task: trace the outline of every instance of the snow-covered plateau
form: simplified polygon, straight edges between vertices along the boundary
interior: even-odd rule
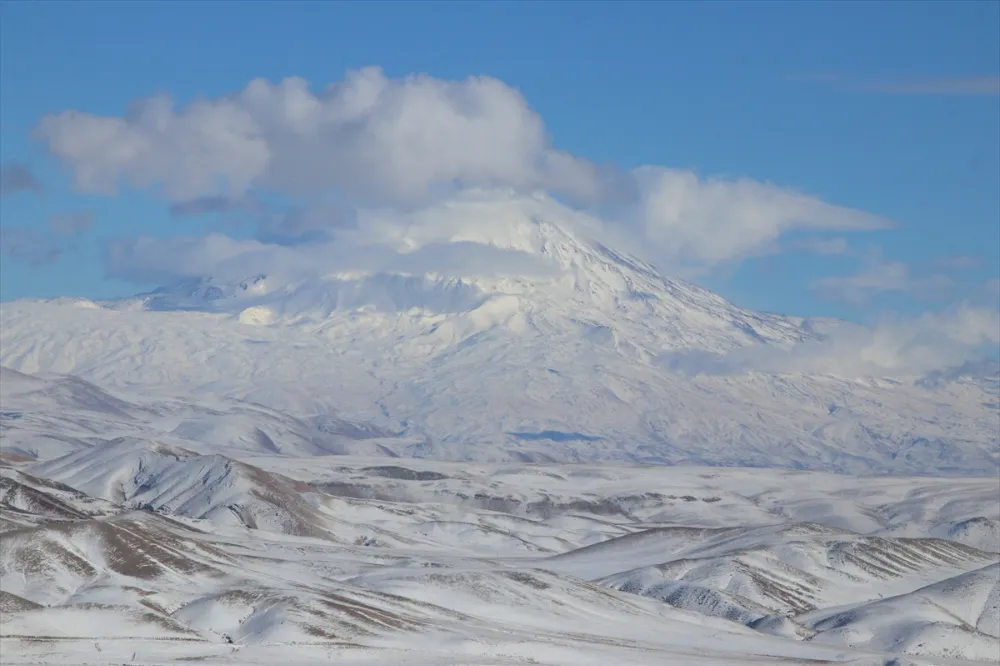
[[[131,298],[97,302],[77,298],[0,304],[0,652],[3,664],[369,664],[452,665],[964,664],[1000,662],[1000,375],[990,363],[919,375],[842,369],[819,362],[839,323],[750,312],[549,220],[522,201],[512,223],[482,239],[473,230],[450,240],[451,251],[470,252],[481,271],[350,271],[306,278],[272,275],[201,277]],[[486,270],[495,253],[517,253],[521,275]]]

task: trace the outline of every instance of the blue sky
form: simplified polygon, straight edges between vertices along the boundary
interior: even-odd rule
[[[54,160],[51,141],[31,137],[42,116],[72,109],[97,116],[123,116],[135,99],[168,92],[178,105],[239,91],[253,78],[305,77],[317,89],[361,67],[379,65],[390,80],[419,72],[446,81],[487,74],[518,90],[541,119],[556,148],[625,171],[644,164],[692,170],[703,176],[748,177],[891,220],[893,228],[858,231],[789,228],[769,251],[753,251],[706,264],[695,279],[741,305],[766,310],[870,320],[890,310],[913,314],[965,299],[995,301],[1000,261],[1000,2],[951,2],[663,3],[264,3],[100,3],[82,2],[4,3],[0,9],[0,159],[11,184],[0,201],[5,253],[0,261],[0,299],[65,295],[105,297],[136,292],[143,286],[107,277],[102,248],[109,238],[144,235],[160,238],[198,235],[219,225],[211,216],[171,217],[165,199],[149,188],[121,187],[114,196],[74,191],[72,181],[87,164]],[[43,190],[30,189],[18,165],[26,165]],[[229,232],[238,237],[254,236],[254,229],[243,226]]]

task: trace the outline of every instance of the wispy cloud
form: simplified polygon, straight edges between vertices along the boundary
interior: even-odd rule
[[[93,224],[94,213],[90,211],[83,211],[79,212],[71,212],[57,213],[50,216],[49,221],[50,228],[58,234],[66,236],[73,235],[77,233],[91,228]]]
[[[985,298],[992,301],[992,303],[1000,307],[1000,278],[993,278],[988,280],[983,287],[983,291],[985,295]]]
[[[875,296],[889,292],[901,292],[922,300],[940,300],[948,297],[954,286],[954,280],[944,273],[916,274],[908,264],[898,261],[880,261],[871,263],[858,272],[848,275],[826,277],[813,282],[810,288],[820,296],[858,307],[867,306]]]
[[[800,238],[791,240],[784,244],[783,250],[793,252],[802,252],[828,256],[845,255],[853,252],[847,238],[839,237],[824,237]]]
[[[972,359],[981,358],[983,347],[995,347],[1000,341],[1000,311],[995,307],[983,307],[961,304],[945,310],[913,317],[888,317],[871,327],[843,322],[826,329],[822,339],[799,343],[789,348],[761,345],[738,348],[727,354],[672,352],[662,355],[658,362],[672,372],[690,375],[731,375],[755,371],[789,373],[820,373],[841,376],[917,376],[958,367]]]
[[[210,195],[171,203],[169,207],[171,217],[184,217],[208,214],[218,214],[234,212],[249,212],[260,211],[264,209],[263,204],[251,195],[235,198],[218,195]]]
[[[955,271],[962,271],[973,270],[983,265],[983,258],[977,256],[965,254],[953,254],[935,258],[929,263],[934,266],[944,270]]]
[[[878,295],[891,292],[902,293],[920,300],[943,300],[952,295],[956,285],[955,275],[975,268],[980,265],[980,259],[970,255],[948,255],[911,263],[884,258],[880,249],[873,248],[863,252],[846,252],[861,261],[861,268],[852,274],[825,277],[811,283],[810,288],[821,297],[839,301],[856,307],[867,306]]]
[[[788,78],[798,82],[825,84],[846,90],[902,95],[979,96],[1000,96],[1000,76],[910,77],[892,78],[869,77],[843,72],[818,72],[794,75]]]
[[[869,306],[874,298],[882,294],[896,292],[922,301],[940,301],[953,297],[959,286],[964,282],[966,297],[971,297],[968,280],[968,273],[984,265],[982,258],[974,255],[958,254],[943,255],[919,261],[907,262],[885,258],[878,246],[862,251],[848,249],[842,254],[857,259],[862,266],[854,273],[826,277],[813,281],[809,288],[819,296],[857,307]]]
[[[143,283],[150,283],[209,275],[224,280],[238,280],[257,272],[288,281],[322,277],[338,273],[394,273],[416,275],[430,273],[456,277],[551,276],[557,273],[557,266],[535,254],[468,241],[431,242],[411,252],[400,253],[385,245],[352,246],[333,242],[317,242],[293,246],[249,240],[236,240],[221,234],[211,234],[207,236],[160,239],[146,237],[110,240],[105,247],[108,274],[113,277]]]
[[[58,213],[48,216],[48,227],[18,227],[8,226],[0,227],[0,255],[4,255],[10,259],[23,262],[35,267],[43,266],[56,260],[69,249],[73,248],[77,234],[90,228],[93,223],[93,213],[88,211]]]
[[[0,196],[7,196],[19,192],[28,192],[41,193],[44,189],[40,181],[36,178],[31,169],[27,164],[14,162],[0,167]]]
[[[24,262],[36,267],[50,263],[59,257],[62,253],[64,248],[52,234],[39,229],[20,227],[0,227],[0,254],[5,255],[11,259]]]
[[[872,82],[858,85],[864,89],[892,94],[911,95],[982,95],[993,96],[1000,95],[1000,76],[980,76],[978,77],[948,77]]]

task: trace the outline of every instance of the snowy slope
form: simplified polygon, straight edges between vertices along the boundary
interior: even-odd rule
[[[113,504],[87,495],[73,488],[45,478],[37,477],[9,467],[0,465],[0,532],[25,527],[51,522],[78,520],[96,516],[114,515],[120,509]]]
[[[47,459],[82,450],[119,438],[150,438],[178,449],[243,454],[249,453],[303,456],[350,452],[354,445],[365,451],[382,453],[388,445],[402,449],[414,442],[365,422],[344,418],[335,412],[308,419],[297,418],[255,403],[212,397],[197,400],[170,392],[151,395],[132,391],[122,392],[130,401],[114,397],[96,386],[72,376],[60,375],[30,376],[0,366],[0,457],[12,460]]]
[[[94,496],[128,506],[147,508],[167,514],[210,520],[218,524],[241,526],[296,535],[324,536],[322,522],[302,494],[313,490],[308,486],[219,455],[198,455],[160,445],[150,445],[142,441],[120,440],[104,446],[90,448],[30,468],[34,474],[57,480]]]
[[[0,509],[17,520],[0,525],[0,650],[30,663],[164,663],[193,659],[207,663],[313,663],[327,659],[422,664],[783,664],[990,663],[988,648],[996,633],[996,565],[1000,555],[929,535],[974,522],[994,524],[999,519],[993,478],[863,478],[810,472],[619,465],[542,465],[472,464],[370,457],[262,455],[235,460],[200,442],[196,452],[153,440],[119,437],[47,461],[12,463],[2,471]]]
[[[597,558],[591,573],[606,574],[610,562],[619,571],[597,578],[602,585],[666,601],[672,605],[732,619],[751,626],[770,616],[792,617],[822,607],[829,607],[863,599],[876,599],[996,560],[996,555],[944,540],[865,537],[807,523],[755,529],[738,528],[711,532],[708,538],[691,537],[678,549],[676,531],[668,530],[666,534],[645,532],[621,539],[627,542],[640,541],[642,554],[624,544],[616,549],[616,540],[589,547],[587,555]],[[570,562],[573,570],[580,573],[585,555],[577,550],[546,565],[559,570],[564,559]],[[622,551],[617,558],[609,555],[616,550]]]
[[[250,463],[311,484],[315,488],[346,497],[409,503],[446,503],[470,510],[488,510],[552,524],[568,534],[593,529],[593,543],[624,534],[606,529],[610,526],[629,525],[629,533],[652,527],[676,530],[682,544],[693,538],[685,529],[701,534],[704,529],[804,523],[816,523],[835,530],[889,537],[939,537],[993,553],[1000,553],[1000,544],[992,537],[1000,523],[1000,505],[996,477],[942,478],[920,477],[853,477],[824,473],[779,470],[644,466],[603,464],[547,465],[444,463],[426,460],[357,459],[338,456],[306,459],[270,457],[246,458]],[[639,545],[631,542],[629,552],[639,554]],[[601,526],[586,520],[599,517]]]
[[[21,372],[69,372],[126,396],[135,391],[235,398],[255,402],[309,423],[329,415],[366,422],[366,431],[395,441],[350,438],[344,448],[312,447],[312,452],[371,453],[458,460],[619,461],[793,467],[859,473],[994,473],[998,465],[996,385],[964,375],[858,378],[728,369],[719,355],[742,349],[748,358],[823,337],[830,323],[746,311],[697,286],[663,277],[654,268],[592,240],[541,201],[511,199],[508,224],[501,229],[470,227],[445,243],[452,252],[510,252],[531,260],[521,273],[358,271],[307,277],[256,276],[234,280],[202,278],[132,299],[100,303],[71,299],[2,303],[0,363]],[[266,448],[266,439],[241,420],[198,418],[179,426],[178,434],[220,439],[239,429],[242,441]],[[432,247],[411,237],[414,253]]]
[[[1000,634],[1000,563],[939,581],[909,593],[837,610],[816,612],[798,618],[817,633],[813,640],[829,644],[866,647],[881,650],[985,660],[999,660]]]

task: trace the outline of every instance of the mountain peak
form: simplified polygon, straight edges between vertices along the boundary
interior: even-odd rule
[[[789,343],[817,336],[791,317],[753,313],[734,306],[712,292],[689,283],[664,277],[656,268],[631,255],[612,249],[579,225],[532,208],[541,201],[512,199],[513,211],[504,225],[491,218],[482,225],[464,224],[461,232],[439,241],[422,232],[420,219],[403,239],[409,250],[395,254],[392,261],[373,262],[369,267],[287,279],[259,273],[230,281],[207,276],[185,279],[173,285],[108,304],[115,309],[178,310],[203,311],[234,316],[245,324],[262,325],[309,321],[320,325],[336,315],[367,312],[412,319],[408,336],[454,329],[458,337],[448,336],[451,345],[496,326],[521,332],[534,329],[550,336],[584,329],[608,339],[623,340],[650,359],[665,350],[692,347],[717,352],[756,342]],[[426,317],[438,317],[428,331]]]

